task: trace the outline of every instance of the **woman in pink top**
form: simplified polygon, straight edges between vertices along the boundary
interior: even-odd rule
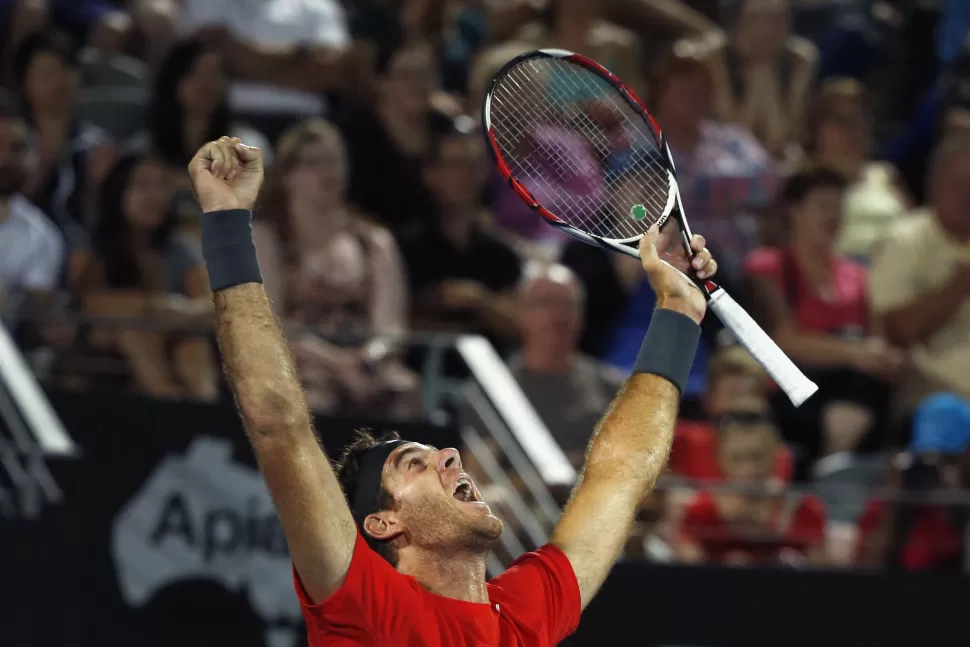
[[[847,453],[859,448],[868,431],[878,429],[888,403],[888,383],[896,378],[902,366],[902,352],[888,346],[870,320],[866,296],[867,276],[863,266],[839,256],[834,249],[841,225],[843,194],[846,182],[841,174],[828,167],[814,167],[794,174],[785,184],[781,195],[789,214],[789,239],[787,245],[757,249],[748,256],[745,266],[751,282],[751,294],[777,344],[819,384],[820,391],[796,412],[782,397],[777,399],[777,412],[785,435],[811,457],[843,456],[818,467],[843,464]]]

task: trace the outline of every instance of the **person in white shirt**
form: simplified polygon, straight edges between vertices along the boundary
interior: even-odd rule
[[[13,101],[4,94],[0,99],[0,318],[5,326],[12,329],[23,317],[31,315],[41,316],[44,308],[50,305],[53,292],[60,280],[64,261],[64,243],[58,230],[44,214],[18,192],[25,177],[28,152],[26,123],[16,114]]]
[[[185,0],[180,17],[180,33],[206,38],[222,46],[232,75],[239,80],[230,87],[230,108],[243,115],[292,120],[298,118],[326,114],[327,107],[322,94],[339,88],[345,79],[344,66],[351,41],[344,12],[338,0]]]

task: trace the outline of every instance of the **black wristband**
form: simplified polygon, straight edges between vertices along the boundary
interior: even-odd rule
[[[209,278],[210,287],[214,292],[247,283],[262,283],[261,275],[252,234],[252,212],[240,209],[204,213],[202,217],[202,250]]]
[[[644,340],[633,368],[633,373],[648,373],[657,375],[670,381],[676,386],[681,395],[683,394],[695,354],[701,331],[700,326],[686,315],[667,309],[659,308],[654,311]]]

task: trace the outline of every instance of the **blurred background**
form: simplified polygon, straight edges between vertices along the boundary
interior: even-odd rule
[[[480,106],[490,79],[506,60],[537,47],[565,47],[605,64],[645,98],[670,140],[692,229],[705,235],[721,264],[721,279],[821,389],[797,411],[713,318],[706,322],[666,474],[642,506],[628,550],[569,643],[724,647],[736,645],[965,645],[970,544],[970,1],[947,0],[0,0],[0,286],[0,644],[18,647],[269,646],[306,644],[283,537],[219,369],[199,233],[199,215],[184,167],[200,144],[228,133],[262,149],[269,168],[253,226],[266,289],[287,332],[323,443],[334,457],[357,428],[396,429],[413,440],[460,448],[467,468],[507,526],[489,574],[546,541],[579,469],[592,429],[632,366],[654,305],[638,263],[565,238],[528,211],[494,172],[480,133]]]

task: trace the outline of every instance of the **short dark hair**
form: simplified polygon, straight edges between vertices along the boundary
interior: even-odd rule
[[[822,165],[814,165],[799,170],[787,178],[781,192],[781,197],[786,206],[790,206],[802,203],[813,190],[820,188],[833,188],[841,190],[845,189],[847,182],[843,174],[831,167]]]
[[[65,66],[72,68],[77,66],[77,59],[75,47],[68,36],[56,30],[47,30],[33,34],[25,39],[16,50],[13,57],[13,72],[16,85],[18,89],[22,87],[28,68],[36,56],[42,53],[51,53],[61,60]]]
[[[381,443],[393,440],[400,440],[399,434],[393,431],[384,433],[377,437],[364,428],[356,431],[354,441],[345,448],[344,452],[336,464],[335,471],[349,505],[351,505],[357,492],[362,457],[368,450]],[[390,541],[371,541],[377,553],[393,566],[397,565],[397,551]],[[396,505],[392,495],[382,485],[378,494],[375,512],[394,509]],[[359,532],[366,533],[362,526]]]

